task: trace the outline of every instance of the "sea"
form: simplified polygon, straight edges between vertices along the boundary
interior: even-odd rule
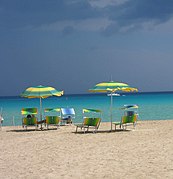
[[[121,117],[124,112],[121,108],[125,105],[137,104],[140,108],[136,109],[139,115],[139,120],[173,120],[173,92],[146,92],[144,93],[122,93],[118,96],[113,96],[112,113],[112,117],[113,121],[120,121]],[[111,97],[106,94],[74,94],[70,95],[64,95],[60,97],[51,97],[42,99],[42,108],[43,108],[42,112],[43,116],[46,115],[43,110],[46,108],[74,108],[75,112],[75,118],[73,119],[73,123],[79,123],[83,121],[83,116],[84,116],[83,112],[82,112],[84,108],[94,109],[98,109],[102,111],[102,122],[110,122],[110,107]],[[24,108],[36,107],[40,113],[40,102],[39,98],[32,99],[24,98],[17,96],[10,96],[6,97],[0,97],[0,105],[1,113],[4,119],[3,126],[19,126],[22,124],[22,120],[21,109]],[[40,115],[39,113],[38,119]]]

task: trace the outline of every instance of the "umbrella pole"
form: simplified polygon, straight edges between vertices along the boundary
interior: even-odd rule
[[[42,100],[40,96],[40,115],[41,127],[41,131],[42,129]]]
[[[110,114],[111,126],[111,132],[112,130],[112,110],[113,100],[112,91],[111,93],[111,97],[110,110]]]

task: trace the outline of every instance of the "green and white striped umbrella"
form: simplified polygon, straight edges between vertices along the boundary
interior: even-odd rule
[[[42,120],[42,98],[46,98],[52,96],[62,96],[64,92],[63,91],[59,91],[52,87],[50,87],[39,85],[40,86],[31,87],[27,88],[23,93],[22,92],[20,96],[22,97],[31,98],[40,98],[40,120]]]
[[[104,82],[96,84],[93,88],[89,89],[90,92],[103,93],[110,93],[111,98],[110,111],[111,128],[111,132],[112,130],[112,111],[113,97],[113,93],[118,91],[119,93],[119,91],[128,92],[136,92],[139,90],[136,88],[130,87],[128,84],[119,82],[109,81],[111,82]]]

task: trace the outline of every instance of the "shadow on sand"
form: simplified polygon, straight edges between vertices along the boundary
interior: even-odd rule
[[[80,131],[75,132],[75,131],[71,133],[77,134],[85,134],[93,133],[91,134],[104,133],[111,133],[124,132],[129,132],[133,130],[128,129],[130,130],[126,129],[126,130],[121,129],[118,129],[114,130],[110,131],[112,130],[98,130],[97,132],[91,131],[85,131],[86,132],[84,133],[84,131]]]
[[[28,130],[24,129],[13,129],[5,131],[7,132],[41,132],[46,131],[59,130],[56,128],[51,128],[47,129],[46,127],[46,129],[42,129],[42,131],[39,127],[39,129],[26,129]]]

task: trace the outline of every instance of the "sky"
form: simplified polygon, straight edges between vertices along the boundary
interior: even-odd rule
[[[54,87],[58,90],[64,90],[64,94],[79,94],[88,93],[88,89],[93,87],[97,83],[111,80],[126,83],[133,87],[137,87],[140,92],[167,91],[173,91],[173,80],[172,76],[173,58],[173,0],[0,0],[0,67],[1,71],[0,82],[0,96],[13,96],[20,95],[27,87],[41,85]]]

